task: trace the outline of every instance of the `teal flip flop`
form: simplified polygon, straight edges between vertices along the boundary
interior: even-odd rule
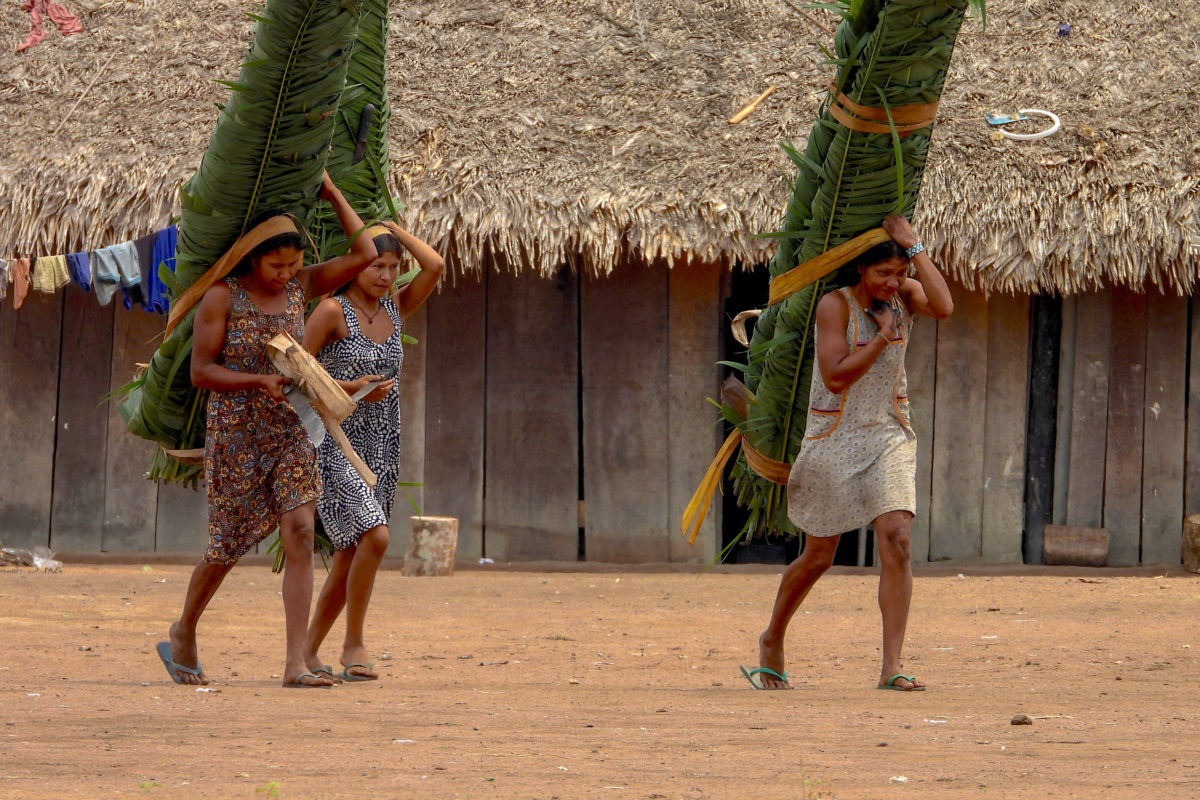
[[[373,670],[373,661],[365,665],[358,663],[345,664],[342,672],[338,673],[336,677],[346,682],[358,682],[378,680],[378,676],[368,676],[352,674],[348,671],[352,668],[357,667],[368,670]]]
[[[199,663],[194,669],[177,663],[173,661],[169,641],[160,641],[156,646],[156,650],[173,682],[177,684],[182,684],[185,682],[179,677],[179,673],[184,673],[196,676],[202,675],[202,667]]]
[[[882,690],[891,690],[908,692],[917,691],[924,691],[926,687],[922,686],[909,688],[896,686],[894,682],[898,679],[903,678],[911,683],[915,681],[915,676],[909,675],[897,674],[892,676],[885,684],[878,684],[876,688]]]
[[[307,684],[301,682],[304,677],[308,677],[319,679],[322,677],[312,672],[305,672],[300,674],[290,682],[283,684],[284,688],[311,689],[331,689],[333,685]]]
[[[336,681],[339,678],[335,674],[331,665],[322,665],[311,672],[319,676],[326,676]]]
[[[754,689],[764,690],[776,688],[763,686],[761,678],[755,679],[758,674],[766,674],[774,677],[786,683],[788,679],[786,672],[780,673],[769,668],[761,667],[752,670],[748,670],[744,665],[739,665],[742,674],[750,682]]]

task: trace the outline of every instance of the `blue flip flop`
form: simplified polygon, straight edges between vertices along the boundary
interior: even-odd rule
[[[344,670],[335,676],[345,682],[353,682],[374,681],[379,679],[378,676],[366,676],[353,674],[348,671],[352,668],[357,667],[368,670],[373,670],[373,661],[365,665],[360,663],[353,663],[344,665]]]
[[[333,688],[331,684],[309,684],[301,682],[304,677],[310,677],[316,679],[323,677],[311,672],[303,672],[290,682],[283,684],[283,688],[308,689],[329,689]]]
[[[196,676],[202,675],[202,666],[198,663],[196,667],[192,668],[178,664],[173,661],[169,641],[160,641],[156,646],[156,650],[166,669],[173,681],[177,684],[182,684],[185,682],[179,677],[179,673],[184,673]]]
[[[909,675],[897,674],[892,676],[885,684],[878,684],[876,688],[882,690],[891,690],[907,692],[918,691],[925,691],[926,687],[922,686],[909,688],[894,685],[897,679],[903,678],[910,683],[915,682],[915,676]]]
[[[754,689],[765,690],[777,688],[775,687],[767,687],[763,685],[760,678],[756,679],[756,675],[766,674],[774,677],[786,683],[788,679],[786,672],[780,673],[765,667],[759,667],[749,671],[744,665],[738,665],[744,677],[750,682]]]

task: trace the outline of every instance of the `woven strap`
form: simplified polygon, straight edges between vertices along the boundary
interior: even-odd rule
[[[885,134],[893,132],[893,127],[901,139],[919,130],[932,126],[936,119],[938,103],[918,104],[897,107],[890,110],[890,117],[887,109],[861,105],[837,90],[835,85],[831,83],[829,88],[833,102],[829,106],[829,112],[839,123],[853,131]]]

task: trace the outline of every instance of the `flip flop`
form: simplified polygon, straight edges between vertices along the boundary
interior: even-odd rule
[[[318,677],[323,676],[327,676],[331,679],[335,680],[335,682],[339,680],[335,674],[331,665],[323,665],[311,671],[312,673],[318,675]]]
[[[301,682],[304,677],[309,677],[318,679],[322,676],[317,675],[312,672],[305,672],[300,674],[290,682],[283,684],[283,688],[314,689],[331,689],[333,685],[311,684],[307,684]]]
[[[182,684],[185,682],[180,678],[178,673],[184,673],[196,676],[200,676],[203,670],[200,664],[193,668],[178,664],[173,661],[169,641],[160,641],[156,646],[156,650],[166,669],[175,684]]]
[[[352,668],[357,667],[368,670],[373,670],[373,661],[365,665],[358,663],[353,663],[344,665],[344,670],[335,676],[346,682],[358,682],[378,680],[378,676],[366,676],[353,674],[348,671]]]
[[[924,691],[926,687],[922,686],[910,688],[901,687],[894,684],[897,679],[903,678],[911,683],[915,681],[915,676],[896,674],[891,677],[885,684],[878,684],[876,688],[882,690],[891,690],[907,692],[918,691]]]
[[[760,674],[767,674],[787,683],[787,672],[779,673],[769,668],[761,667],[752,670],[748,670],[745,666],[739,665],[742,674],[750,682],[754,689],[764,690],[773,689],[776,687],[767,687],[762,684],[761,679],[754,677]]]

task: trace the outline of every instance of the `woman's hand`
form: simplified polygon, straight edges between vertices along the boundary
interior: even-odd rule
[[[895,215],[887,215],[882,222],[882,227],[896,243],[907,250],[916,244],[919,240],[906,217]]]
[[[292,380],[280,374],[265,374],[260,376],[260,380],[261,388],[269,393],[272,398],[280,402],[286,402],[286,398],[283,392],[283,387],[293,382]]]
[[[324,171],[322,179],[322,184],[319,195],[320,199],[322,199],[332,203],[339,192],[327,171]]]
[[[890,304],[884,304],[881,308],[865,310],[865,313],[877,324],[880,333],[884,335],[889,342],[896,338],[896,316],[893,309]]]
[[[387,395],[393,387],[394,380],[386,380],[381,383],[374,389],[361,399],[366,402],[379,402],[385,399]]]

